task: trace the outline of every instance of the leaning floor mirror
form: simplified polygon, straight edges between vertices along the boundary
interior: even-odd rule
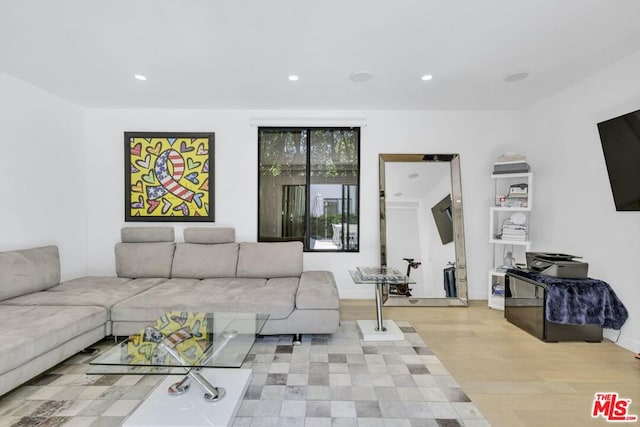
[[[381,266],[394,268],[409,276],[408,284],[390,285],[385,300],[385,306],[468,306],[460,164],[459,154],[379,154],[380,233],[380,248]]]

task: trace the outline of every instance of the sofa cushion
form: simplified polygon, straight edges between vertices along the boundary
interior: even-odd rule
[[[212,244],[231,243],[235,242],[235,229],[226,227],[190,227],[184,229],[184,241],[188,243]]]
[[[156,243],[117,243],[115,247],[116,271],[118,277],[135,278],[143,278],[147,277],[158,278],[169,278],[171,273],[171,269],[174,253],[175,243],[171,242],[158,242]]]
[[[302,273],[296,297],[296,307],[300,309],[339,309],[339,295],[333,274],[328,271],[308,271]]]
[[[179,310],[183,300],[191,298],[192,288],[199,279],[171,278],[149,289],[127,299],[115,304],[111,310],[111,321],[153,321],[167,312],[174,310]]]
[[[1,345],[0,358],[0,374],[18,367],[35,358],[89,331],[106,324],[107,318],[106,308],[91,306],[75,307],[47,306],[20,306],[0,305],[0,341]]]
[[[171,277],[192,278],[202,279],[206,278],[229,277],[235,277],[237,265],[238,251],[238,243],[214,244],[177,243],[171,273]]]
[[[152,278],[130,279],[110,277],[83,277],[66,282],[45,291],[36,292],[2,301],[0,305],[43,306],[49,305],[72,306],[85,306],[90,305],[104,307],[108,309],[117,303],[142,292],[166,280],[162,278]]]
[[[214,310],[254,313],[266,313],[270,315],[269,319],[280,319],[288,317],[295,308],[295,298],[299,280],[297,277],[285,277],[265,280],[261,279],[240,278],[232,279],[207,279],[195,284],[194,289],[197,293],[208,295]]]
[[[153,321],[171,310],[195,311],[213,311],[263,313],[270,313],[270,318],[277,319],[285,318],[295,309],[295,296],[298,284],[298,278],[259,279],[249,278],[219,278],[202,280],[184,279],[172,279],[117,304],[112,308],[111,317],[112,321],[141,322],[148,322]]]
[[[49,288],[58,284],[60,279],[60,264],[58,248],[54,246],[46,246],[37,248],[0,252],[0,301],[17,296]]]
[[[127,243],[140,243],[145,242],[149,243],[154,242],[174,242],[174,231],[173,227],[125,227],[121,229],[121,241]]]
[[[293,242],[274,242],[264,243],[246,242],[240,243],[237,272],[237,277],[256,278],[299,277],[303,270],[303,242],[295,241]]]
[[[98,289],[119,287],[128,284],[133,284],[137,282],[136,280],[129,278],[123,278],[108,276],[85,276],[65,281],[49,289],[51,291],[67,291],[78,290],[82,291],[94,289]],[[147,281],[151,279],[143,279]]]

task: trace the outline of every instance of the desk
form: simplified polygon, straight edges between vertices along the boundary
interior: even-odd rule
[[[363,341],[387,341],[404,340],[404,335],[400,329],[393,320],[383,320],[382,309],[382,305],[386,300],[388,296],[388,286],[391,284],[413,284],[417,282],[393,269],[381,269],[380,273],[375,278],[363,277],[361,273],[363,267],[359,267],[355,270],[350,270],[349,272],[355,284],[375,284],[376,320],[359,320],[357,321],[363,336]]]
[[[597,342],[602,341],[602,328],[620,329],[628,317],[628,312],[611,287],[605,282],[594,279],[566,279],[550,277],[539,274],[510,269],[506,273],[505,294],[505,318],[512,323],[544,341],[586,341]]]

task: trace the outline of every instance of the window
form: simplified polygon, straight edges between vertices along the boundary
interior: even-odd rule
[[[258,207],[258,241],[302,241],[306,251],[358,251],[359,245],[358,223],[359,211],[359,160],[360,128],[283,128],[261,127],[258,131],[259,184]]]

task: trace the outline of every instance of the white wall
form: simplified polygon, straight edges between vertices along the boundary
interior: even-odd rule
[[[0,72],[0,145],[2,164],[0,168],[0,197],[1,201],[0,218],[0,250],[9,250],[54,244],[60,248],[62,278],[70,278],[86,274],[87,249],[86,238],[86,216],[87,196],[85,174],[86,149],[84,131],[84,114],[82,109],[64,100]]]
[[[374,288],[364,285],[354,285],[347,271],[359,265],[375,265],[379,264],[378,154],[398,152],[425,153],[461,153],[463,197],[465,213],[470,297],[474,299],[486,299],[486,273],[490,265],[490,247],[487,240],[488,206],[493,202],[491,173],[492,163],[498,153],[510,148],[518,152],[517,144],[522,142],[522,125],[520,112],[404,112],[398,111],[332,112],[177,110],[87,110],[88,161],[92,166],[88,178],[88,267],[91,274],[114,274],[113,246],[119,239],[119,230],[124,224],[123,131],[215,131],[216,226],[235,226],[238,240],[255,241],[257,229],[257,128],[250,123],[257,117],[281,118],[281,122],[295,125],[338,122],[346,125],[352,117],[357,124],[366,123],[362,130],[361,147],[361,170],[360,253],[306,253],[304,259],[306,269],[325,269],[334,271],[342,298],[372,297]],[[183,224],[174,224],[178,241],[182,238]],[[130,223],[127,225],[149,225],[149,223]]]
[[[619,340],[620,345],[635,352],[640,351],[640,277],[638,269],[640,258],[640,212],[616,212],[609,183],[597,127],[597,122],[640,109],[640,51],[603,71],[524,111],[524,138],[532,150],[529,157],[534,173],[535,188],[532,236],[534,249],[582,256],[589,265],[589,276],[609,282],[628,310],[630,317],[623,327]],[[609,337],[616,339],[618,332],[606,331]]]

